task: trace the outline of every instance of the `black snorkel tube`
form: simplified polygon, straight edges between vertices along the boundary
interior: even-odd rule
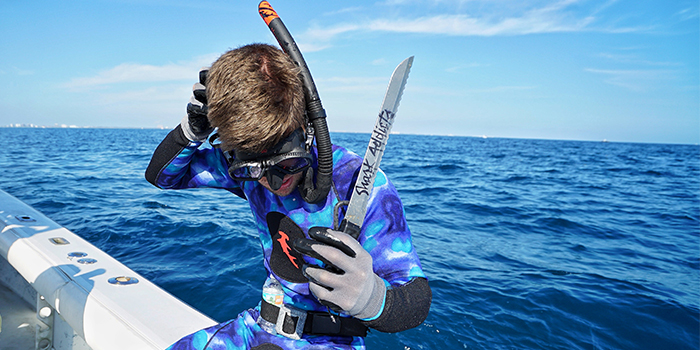
[[[325,199],[330,189],[332,178],[333,164],[330,135],[326,121],[326,114],[323,108],[315,85],[307,65],[300,51],[291,35],[275,11],[266,0],[259,3],[259,13],[270,29],[281,47],[301,70],[301,76],[303,83],[306,102],[306,112],[307,120],[312,123],[316,140],[318,155],[318,170],[315,185],[313,170],[310,166],[306,173],[304,181],[300,188],[301,194],[304,200],[309,203],[317,203]]]

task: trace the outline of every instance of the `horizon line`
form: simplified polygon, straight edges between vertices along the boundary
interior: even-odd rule
[[[439,134],[426,134],[399,132],[392,131],[390,135],[428,136],[455,137],[475,138],[486,139],[505,139],[528,140],[561,141],[586,142],[609,143],[623,143],[646,144],[657,144],[680,145],[698,146],[700,143],[660,142],[628,141],[617,141],[605,139],[601,140],[560,139],[554,138],[539,138],[517,137],[478,135]],[[135,127],[89,126],[82,126],[62,124],[55,124],[51,126],[31,124],[11,124],[0,126],[0,129],[17,129],[21,128],[28,129],[109,129],[142,130],[172,130],[172,127]],[[331,133],[362,134],[371,136],[371,132],[339,131],[330,130]]]

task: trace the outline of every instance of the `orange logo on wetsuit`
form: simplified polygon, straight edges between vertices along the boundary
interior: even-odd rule
[[[267,226],[269,230],[271,249],[268,262],[271,270],[280,278],[289,282],[296,283],[305,283],[309,281],[304,275],[301,268],[304,262],[303,255],[297,252],[293,249],[293,243],[295,239],[305,238],[305,233],[291,218],[279,212],[271,211],[266,216]]]
[[[287,234],[282,231],[278,231],[281,237],[277,240],[279,242],[282,249],[289,259],[296,268],[300,268],[299,267],[295,261],[297,259],[291,255],[291,249],[288,244],[289,240],[289,238]]]

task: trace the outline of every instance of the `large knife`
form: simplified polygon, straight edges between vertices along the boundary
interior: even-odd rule
[[[350,200],[346,214],[340,226],[340,230],[358,239],[365,216],[368,201],[373,188],[375,179],[390,133],[394,120],[408,77],[413,60],[413,55],[399,64],[392,74],[381,109],[375,124]]]

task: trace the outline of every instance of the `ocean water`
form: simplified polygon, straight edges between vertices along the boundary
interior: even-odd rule
[[[421,326],[395,335],[373,331],[367,338],[368,349],[698,349],[700,332],[700,148],[696,145],[672,145],[399,135],[392,135],[381,166],[399,190],[416,246],[434,293],[430,316]],[[169,130],[71,129],[0,129],[0,188],[24,201],[118,259],[184,301],[221,322],[258,303],[264,272],[256,230],[246,202],[224,191],[209,189],[170,191],[155,189],[142,177],[152,152]],[[370,135],[333,133],[332,140],[362,155]]]

